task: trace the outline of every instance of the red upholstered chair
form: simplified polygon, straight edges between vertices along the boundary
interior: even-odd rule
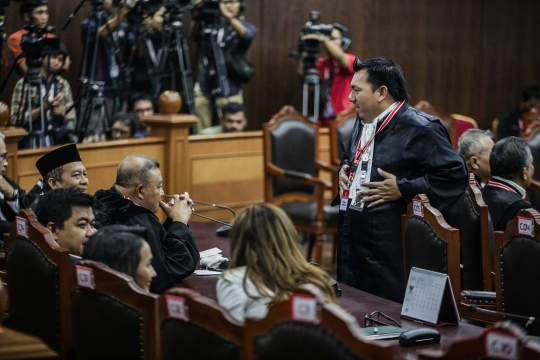
[[[458,114],[450,114],[455,120],[455,133],[454,138],[452,142],[457,150],[457,144],[460,137],[464,132],[470,129],[478,129],[478,124],[474,119],[464,115]]]
[[[325,299],[320,290],[312,285],[304,285],[290,297],[297,295],[316,302],[316,323],[308,321],[305,317],[302,321],[294,319],[291,299],[271,306],[267,315],[264,319],[246,319],[243,347],[243,360],[250,360],[255,359],[262,360],[278,359],[283,360],[312,359],[338,359],[342,360],[357,359],[393,359],[393,347],[389,344],[384,342],[366,340],[356,318],[334,304],[329,304]]]
[[[216,301],[206,298],[188,289],[173,288],[167,291],[159,300],[159,317],[162,360],[173,359],[180,359],[193,360],[197,359],[230,360],[240,359],[240,345],[242,341],[244,326],[231,318],[227,311],[220,307]]]

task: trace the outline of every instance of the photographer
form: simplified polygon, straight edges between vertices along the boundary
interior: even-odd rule
[[[68,56],[64,46],[61,45],[57,47],[47,47],[43,50],[42,57],[42,64],[40,70],[42,76],[43,82],[40,87],[40,94],[37,93],[36,87],[31,87],[31,105],[32,131],[42,130],[40,102],[39,97],[43,96],[43,108],[46,119],[43,119],[46,126],[45,146],[47,147],[59,143],[63,143],[62,139],[54,139],[53,133],[70,122],[75,125],[77,119],[73,104],[72,92],[69,83],[58,74],[62,69]],[[14,126],[23,126],[29,130],[29,115],[27,93],[29,85],[24,77],[18,81],[14,90],[11,105],[11,117],[9,123]],[[19,142],[19,148],[26,148],[31,147],[30,134]],[[66,109],[71,109],[67,114]]]
[[[303,36],[301,40],[307,40],[311,39],[318,40],[322,45],[326,56],[319,58],[316,65],[318,70],[321,82],[321,93],[324,97],[321,103],[319,122],[322,127],[328,127],[328,119],[333,119],[341,112],[349,107],[348,95],[350,91],[350,84],[354,75],[353,64],[356,56],[343,52],[350,44],[347,28],[341,25],[336,23],[333,27],[330,37],[318,33],[310,34]],[[303,60],[306,54],[302,54],[302,61],[299,62],[299,74],[303,75],[304,70],[303,65]]]
[[[34,26],[38,28],[44,28],[48,26],[48,21],[49,17],[47,0],[29,0],[22,2],[19,6],[19,12],[24,22],[25,26]],[[24,29],[20,29],[8,37],[8,46],[15,60],[22,52],[21,42],[23,35],[27,33],[28,31]],[[28,69],[25,57],[21,57],[17,62],[17,67],[20,78],[25,75]],[[65,61],[63,67],[66,72],[69,68],[70,62],[69,56]],[[42,37],[53,38],[56,36],[50,33],[46,33]]]
[[[227,80],[229,91],[228,97],[224,97],[220,92],[218,75],[212,47],[210,41],[206,41],[204,52],[204,57],[197,82],[194,87],[195,110],[199,120],[197,129],[201,130],[212,125],[213,112],[213,105],[220,109],[228,102],[243,103],[243,97],[240,82],[233,80],[229,74]],[[214,26],[217,30],[217,40],[223,51],[233,50],[240,54],[244,57],[257,33],[257,29],[254,25],[247,22],[242,15],[245,6],[244,1],[232,0],[220,0],[219,5],[219,15]],[[204,10],[205,4],[215,2],[210,0],[196,0],[191,29],[191,33],[195,40],[199,41],[201,27],[206,24],[201,24],[201,14]]]

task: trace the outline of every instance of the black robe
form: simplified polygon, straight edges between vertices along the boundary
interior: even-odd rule
[[[516,193],[504,189],[499,187],[493,186],[488,183],[482,190],[482,196],[485,203],[488,207],[489,212],[492,222],[494,231],[505,231],[507,222],[515,218],[521,209],[532,208],[531,204],[523,199],[518,190],[511,184],[507,182],[504,182],[505,185],[513,189]]]
[[[0,210],[6,219],[7,220],[0,220],[0,240],[3,240],[3,233],[9,233],[11,224],[15,219],[16,215],[7,202],[4,197],[0,203]],[[4,175],[0,175],[15,189],[19,189],[19,193],[18,197],[20,209],[24,209],[22,199],[26,198],[25,197],[25,191],[20,188],[15,182]]]
[[[406,213],[407,205],[416,194],[426,194],[431,204],[439,210],[450,225],[459,228],[461,205],[468,182],[468,171],[464,161],[451,145],[448,134],[440,120],[410,107],[406,102],[384,129],[375,138],[370,182],[376,182],[385,180],[376,172],[379,168],[397,177],[397,184],[403,198],[370,208],[365,206],[362,212],[349,208],[339,213],[338,280],[352,286],[375,295],[398,302],[403,302],[405,287],[402,241],[401,216]],[[341,165],[351,165],[363,126],[358,118],[354,126],[351,140],[342,144],[344,152]]]
[[[199,261],[199,252],[192,234],[187,225],[180,222],[169,219],[164,224],[160,223],[156,215],[149,210],[136,204],[122,196],[113,186],[110,190],[98,190],[94,196],[95,203],[94,212],[98,228],[108,225],[119,224],[130,226],[140,226],[149,230],[149,243],[153,257],[152,264],[157,274],[151,284],[150,291],[154,293],[161,293],[176,283],[193,273]]]

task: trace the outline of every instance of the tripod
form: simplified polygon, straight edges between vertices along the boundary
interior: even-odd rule
[[[19,114],[25,114],[25,111],[28,111],[28,130],[30,134],[30,148],[39,148],[52,145],[46,143],[50,121],[46,120],[41,86],[43,85],[43,78],[40,72],[40,65],[41,61],[34,59],[33,60],[27,59],[29,67],[23,83],[23,92],[26,91],[26,106],[24,106],[21,101],[22,109],[20,108]],[[33,129],[32,111],[34,108],[32,101],[34,94],[32,90],[33,88],[37,96],[39,105],[40,129]]]
[[[302,115],[313,122],[317,122],[318,120],[320,108],[320,89],[321,81],[319,73],[316,66],[319,53],[321,49],[321,44],[316,40],[311,42],[309,38],[306,42],[308,49],[303,61],[304,68],[303,73],[304,73],[303,80],[303,96]],[[313,95],[313,111],[311,117],[309,114],[309,99],[310,91]]]
[[[2,54],[5,54],[5,60],[7,60],[7,64],[1,64],[10,69],[4,81],[0,87],[0,93],[3,91],[9,80],[11,77],[11,79],[15,85],[18,80],[17,76],[14,71],[15,63],[13,55],[9,49],[5,32],[5,8],[0,6],[0,34],[1,38],[0,45],[0,59],[2,56]]]
[[[82,99],[79,113],[81,117],[77,123],[76,132],[81,139],[88,135],[93,136],[101,141],[106,140],[104,135],[109,129],[110,116],[107,106],[106,99],[103,93],[105,89],[105,83],[101,81],[96,81],[96,75],[98,48],[100,44],[99,30],[103,25],[107,26],[107,17],[103,8],[103,0],[92,0],[92,11],[90,15],[87,19],[87,27],[80,81],[82,94]],[[61,30],[65,30],[69,24],[71,19],[83,5],[86,0],[82,0]],[[114,38],[110,35],[110,39],[114,53],[116,54],[116,44]],[[89,127],[93,133],[87,134]],[[90,65],[88,60],[91,53],[91,58]],[[94,31],[90,31],[92,26],[95,27]],[[88,75],[88,64],[90,66]],[[113,32],[109,31],[109,35]]]
[[[161,56],[159,60],[159,64],[154,84],[154,95],[158,95],[161,91],[162,80],[165,75],[165,67],[169,59],[172,55],[176,55],[178,62],[178,68],[182,77],[183,95],[184,100],[188,107],[190,113],[195,114],[193,90],[193,82],[192,73],[189,56],[189,50],[187,42],[182,31],[183,26],[182,21],[183,13],[182,9],[172,8],[169,12],[169,16],[163,37]]]

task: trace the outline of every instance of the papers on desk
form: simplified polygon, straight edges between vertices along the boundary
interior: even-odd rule
[[[223,253],[221,252],[223,251],[216,247],[203,251],[200,252],[200,258],[202,258],[219,254]]]
[[[218,275],[219,275],[223,272],[218,271],[206,270],[196,270],[194,271],[195,275],[201,276]]]

